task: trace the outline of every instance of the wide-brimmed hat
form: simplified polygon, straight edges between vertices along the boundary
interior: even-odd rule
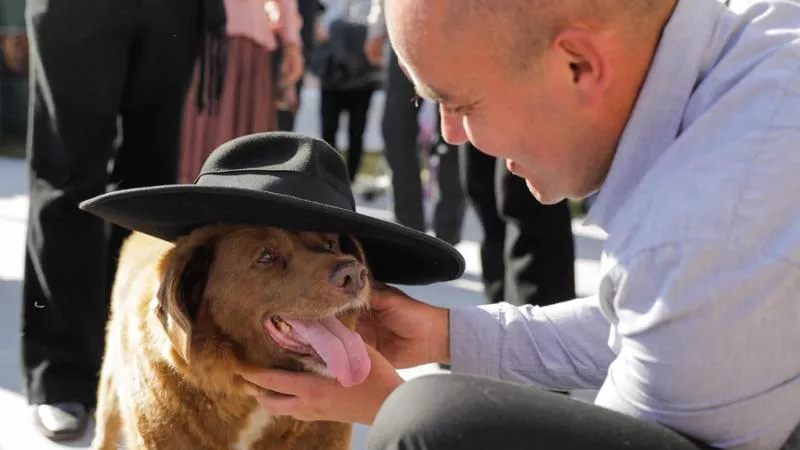
[[[357,213],[345,162],[336,150],[322,140],[296,133],[270,132],[239,137],[215,149],[205,162],[194,184],[176,184],[128,189],[107,193],[82,202],[80,208],[114,224],[171,242],[197,229],[211,224],[242,224],[278,227],[293,230],[345,234],[357,237],[363,245],[373,277],[378,281],[403,284],[424,284],[455,279],[462,275],[465,267],[463,258],[456,249],[442,240],[401,225]]]

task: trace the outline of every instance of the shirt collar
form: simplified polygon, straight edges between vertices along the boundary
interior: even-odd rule
[[[645,81],[619,143],[608,174],[585,220],[585,224],[598,226],[607,232],[630,194],[666,148],[674,142],[679,133],[684,110],[695,87],[704,65],[709,60],[705,56],[719,16],[727,9],[719,0],[678,0],[674,10],[664,29]]]

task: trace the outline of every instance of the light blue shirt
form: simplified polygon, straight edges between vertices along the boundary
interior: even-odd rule
[[[666,28],[644,85],[618,147],[609,173],[587,220],[608,232],[601,263],[601,279],[596,296],[541,308],[503,304],[451,310],[452,371],[527,382],[558,389],[600,389],[595,404],[663,424],[722,448],[769,450],[798,447],[795,430],[800,420],[800,5],[780,1],[755,3],[740,13],[731,12],[716,0],[680,0]]]

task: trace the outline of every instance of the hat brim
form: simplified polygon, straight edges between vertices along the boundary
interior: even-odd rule
[[[465,267],[464,259],[456,249],[442,240],[403,226],[348,210],[285,195],[234,188],[191,185],[187,184],[158,186],[121,190],[104,194],[82,202],[80,208],[114,224],[171,242],[196,229],[215,224],[237,224],[278,227],[293,230],[345,234],[357,237],[364,248],[373,277],[379,281],[398,284],[418,285],[457,279],[463,274]]]

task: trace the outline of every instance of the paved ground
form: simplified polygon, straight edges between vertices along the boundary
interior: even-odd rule
[[[22,396],[22,381],[20,376],[18,343],[20,308],[20,284],[24,244],[25,218],[27,205],[25,172],[22,161],[0,158],[0,450],[44,450],[64,448],[87,448],[90,437],[71,445],[56,445],[39,436],[32,428],[29,411]],[[408,288],[409,293],[432,303],[452,307],[482,304],[478,244],[482,233],[471,210],[465,224],[465,242],[457,246],[467,260],[467,272],[463,278],[450,283],[433,286]],[[577,222],[572,225],[576,238],[577,257],[576,261],[577,285],[580,295],[593,293],[599,267],[599,258],[603,240],[602,233],[590,228],[581,227]],[[298,130],[317,135],[316,92],[308,89],[304,94],[305,107],[301,113]],[[374,100],[367,140],[369,148],[381,148],[380,138],[377,131],[383,97],[379,96]],[[361,203],[360,208],[363,212],[391,220],[389,200],[385,196],[372,203]],[[356,430],[353,449],[363,449],[367,428],[358,426]],[[430,366],[402,372],[407,378],[436,370]]]

